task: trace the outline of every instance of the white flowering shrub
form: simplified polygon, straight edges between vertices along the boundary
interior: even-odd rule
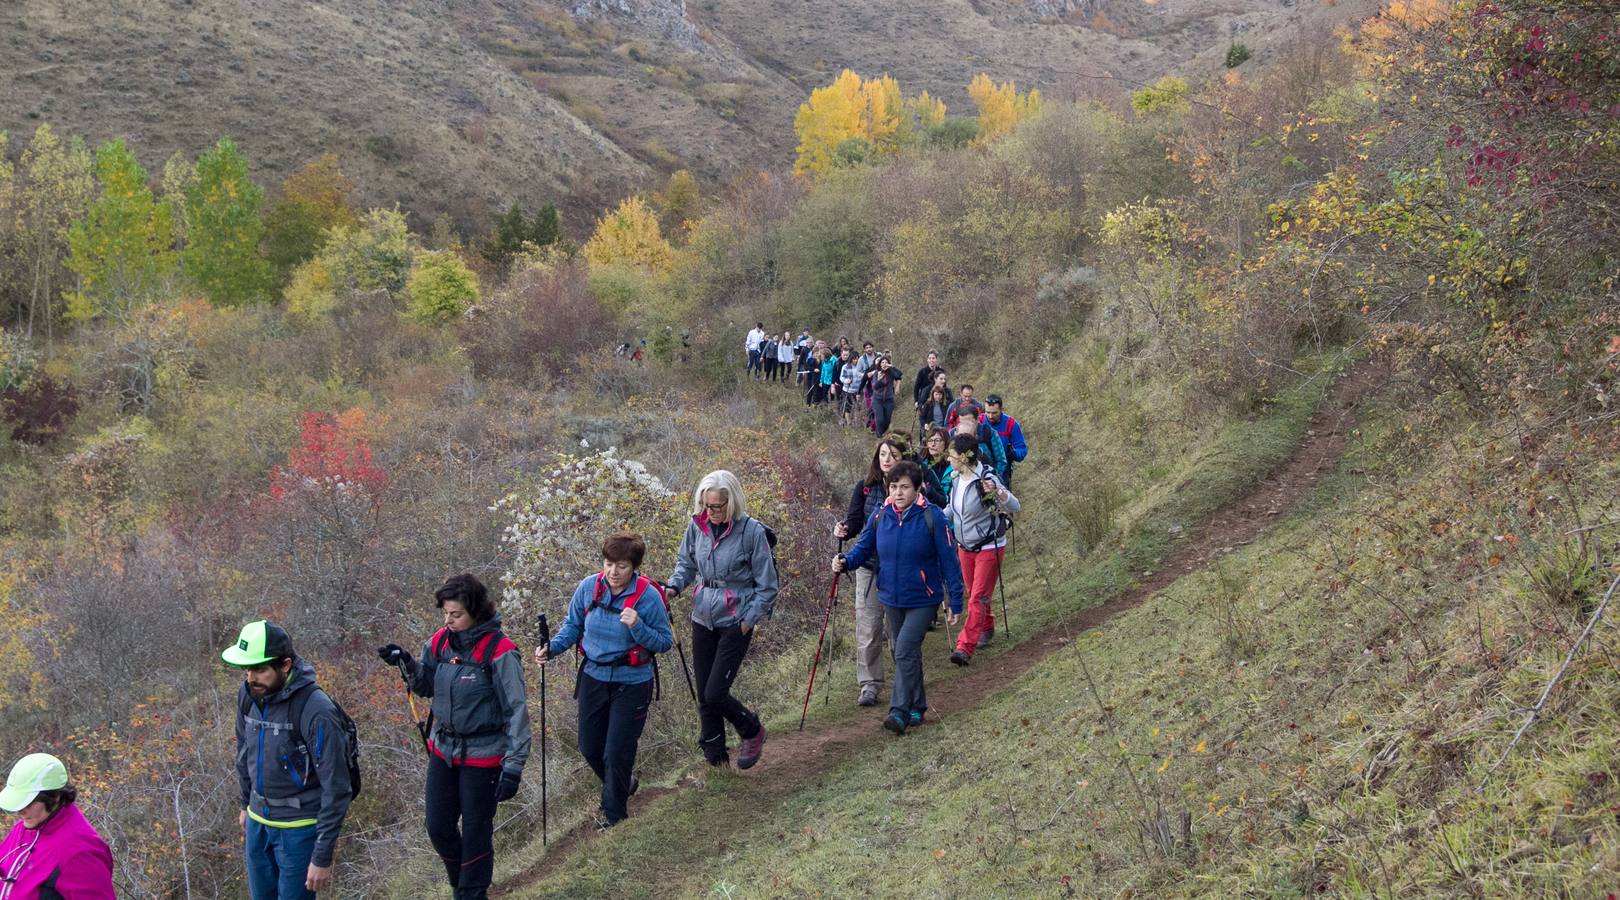
[[[545,612],[560,614],[579,579],[601,567],[600,546],[607,535],[620,530],[640,533],[649,547],[644,567],[649,577],[661,577],[653,566],[669,567],[684,524],[684,499],[668,488],[640,462],[621,458],[613,447],[585,455],[559,454],[551,467],[536,476],[527,477],[490,509],[511,519],[501,537],[514,555],[510,566],[501,576],[503,599],[509,617]]]

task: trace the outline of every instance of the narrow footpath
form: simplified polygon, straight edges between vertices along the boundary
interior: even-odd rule
[[[930,721],[942,721],[978,705],[1088,629],[1098,627],[1186,575],[1201,570],[1228,553],[1253,542],[1268,525],[1286,516],[1339,464],[1356,424],[1359,405],[1382,381],[1382,370],[1363,360],[1331,386],[1308,423],[1305,437],[1295,451],[1244,497],[1206,517],[1193,528],[1190,539],[1129,590],[1109,602],[1085,610],[972,667],[959,677],[928,685]],[[760,763],[747,774],[751,789],[757,784],[757,810],[773,809],[777,801],[820,779],[867,744],[893,739],[878,726],[885,711],[880,705],[813,730],[772,732]],[[542,861],[491,892],[495,897],[533,886],[563,865],[595,832],[587,823],[559,837]],[[702,782],[688,776],[677,788],[643,789],[632,801],[632,815],[639,815],[657,799]],[[686,846],[679,855],[679,867],[689,870],[706,854],[724,852],[725,846]],[[654,876],[645,883],[673,885]]]

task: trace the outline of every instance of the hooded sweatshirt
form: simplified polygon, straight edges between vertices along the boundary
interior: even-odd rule
[[[297,656],[284,687],[260,701],[252,697],[244,681],[238,693],[236,770],[239,778],[239,804],[253,820],[273,828],[317,827],[312,863],[323,867],[331,865],[336,842],[353,796],[347,763],[346,734],[332,700],[317,686],[314,666]],[[301,721],[293,721],[295,707],[302,705]]]
[[[29,829],[19,819],[0,845],[0,900],[115,900],[112,879],[112,857],[107,845],[73,802],[60,808],[36,829]]]
[[[521,658],[514,644],[502,634],[499,615],[460,632],[440,629],[425,645],[410,687],[418,695],[431,698],[434,726],[429,743],[431,752],[452,765],[486,768],[498,767],[520,775],[531,750],[531,732]]]
[[[677,592],[694,583],[698,585],[693,594],[691,620],[709,629],[722,629],[745,622],[751,629],[771,613],[778,591],[778,578],[771,549],[762,524],[745,515],[734,519],[718,529],[712,528],[705,513],[699,513],[690,520],[678,549],[675,570],[668,583]]]

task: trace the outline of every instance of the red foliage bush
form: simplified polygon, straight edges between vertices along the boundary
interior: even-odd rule
[[[373,495],[385,488],[389,480],[387,474],[374,463],[371,449],[367,441],[353,433],[354,427],[348,416],[341,417],[322,412],[307,412],[302,416],[299,445],[290,450],[287,467],[275,466],[271,473],[271,495],[277,499],[283,498],[288,492],[301,486],[312,485],[344,492],[356,486]]]

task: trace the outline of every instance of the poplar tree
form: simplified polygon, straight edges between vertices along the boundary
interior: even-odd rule
[[[233,306],[266,300],[270,297],[271,272],[259,249],[264,228],[261,216],[263,190],[249,178],[247,161],[230,138],[222,138],[216,145],[198,157],[196,178],[187,193],[187,242],[183,255],[186,274],[214,305]]]
[[[101,190],[83,218],[72,226],[68,234],[69,255],[65,265],[78,279],[77,290],[66,295],[68,317],[82,322],[107,314],[120,315],[145,304],[173,278],[176,268],[170,210],[156,199],[146,181],[147,174],[121,137],[102,144],[96,151],[95,173]]]

